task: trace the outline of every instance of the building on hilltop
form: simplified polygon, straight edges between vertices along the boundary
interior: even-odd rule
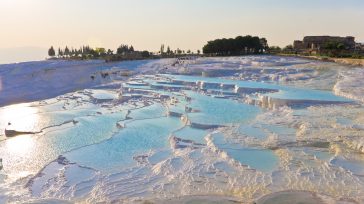
[[[302,41],[299,40],[295,40],[293,44],[293,48],[296,50],[302,50],[300,51],[306,50],[311,52],[312,51],[320,51],[323,47],[329,43],[340,43],[345,46],[343,47],[347,50],[354,50],[356,46],[355,39],[354,37],[350,36],[345,37],[331,36],[305,36]]]

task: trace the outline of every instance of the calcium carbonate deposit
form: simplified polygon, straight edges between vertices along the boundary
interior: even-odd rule
[[[248,56],[242,57],[171,59],[109,63],[98,61],[47,61],[0,65],[0,156],[3,168],[0,172],[0,202],[84,202],[88,203],[105,202],[125,203],[162,202],[188,196],[214,196],[249,203],[271,194],[288,191],[304,192],[328,203],[364,203],[364,69],[305,59],[271,56]]]

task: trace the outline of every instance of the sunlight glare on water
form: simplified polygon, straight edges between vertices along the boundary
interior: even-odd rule
[[[7,149],[10,154],[11,152],[11,155],[20,155],[18,156],[24,155],[32,151],[32,150],[34,146],[34,137],[33,139],[32,135],[21,135],[23,136],[18,136],[7,140],[5,141],[6,145],[5,146]]]
[[[38,108],[32,107],[26,104],[17,104],[0,109],[0,126],[4,129],[8,129],[20,131],[32,131],[36,125],[40,122],[40,116],[36,113],[38,113]]]

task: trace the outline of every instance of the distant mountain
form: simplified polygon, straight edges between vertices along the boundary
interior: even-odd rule
[[[0,48],[0,64],[14,63],[18,62],[33,61],[44,60],[47,56],[47,48],[33,47],[17,47],[13,48]]]

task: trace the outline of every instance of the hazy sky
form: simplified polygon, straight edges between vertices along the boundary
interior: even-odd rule
[[[276,45],[283,46],[291,43],[295,39],[300,39],[306,35],[354,35],[358,41],[364,41],[364,0],[239,0],[0,0],[0,49],[9,48],[35,47],[46,48],[53,44],[55,47],[68,45],[76,47],[86,44],[114,49],[121,43],[133,44],[136,49],[158,50],[162,43],[175,48],[198,50],[209,40],[224,37],[232,37],[249,34],[267,38],[270,45]]]

